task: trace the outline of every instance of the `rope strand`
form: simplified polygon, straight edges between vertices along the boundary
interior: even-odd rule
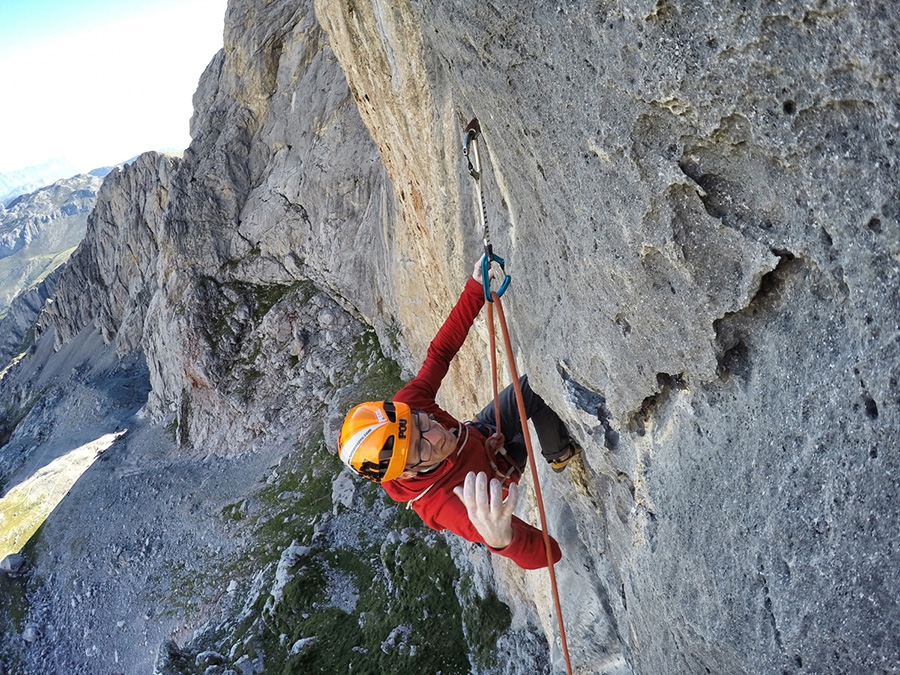
[[[526,447],[538,507],[554,602],[559,627],[561,646],[568,675],[573,675],[567,644],[558,588],[555,573],[549,534],[536,463],[527,421],[524,399],[520,384],[510,339],[499,295],[492,290],[491,294],[493,302],[488,304],[488,324],[490,340],[492,377],[495,413],[499,433],[499,403],[493,319],[493,305],[496,307],[511,377],[514,388],[522,431]]]
[[[496,341],[493,314],[493,303],[488,303],[488,313],[487,317],[490,348],[493,400],[494,408],[495,434],[501,434],[501,421],[499,399],[499,395],[498,376],[496,362]]]

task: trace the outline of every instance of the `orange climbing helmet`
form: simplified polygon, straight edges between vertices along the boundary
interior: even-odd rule
[[[341,460],[351,469],[365,478],[378,483],[393,480],[404,471],[408,454],[411,411],[408,405],[402,402],[378,401],[362,403],[350,410],[345,419],[338,440],[338,453]]]

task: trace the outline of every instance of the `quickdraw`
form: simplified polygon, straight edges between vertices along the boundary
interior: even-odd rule
[[[482,283],[488,306],[488,326],[495,419],[497,425],[495,442],[502,442],[502,434],[499,424],[500,420],[493,310],[495,306],[503,338],[509,370],[514,388],[522,431],[527,451],[540,519],[557,619],[559,628],[561,647],[568,675],[573,673],[568,650],[545,512],[533,448],[528,427],[523,395],[519,381],[513,350],[500,298],[510,284],[510,276],[506,274],[504,260],[493,253],[486,215],[486,207],[481,184],[482,171],[478,149],[478,140],[481,135],[481,129],[477,119],[473,118],[466,128],[463,152],[468,161],[468,170],[476,185],[484,244],[484,256],[482,260]],[[493,291],[490,286],[490,265],[497,262],[504,276],[499,290]]]
[[[505,263],[503,259],[493,253],[486,213],[486,205],[481,183],[482,175],[478,141],[481,131],[478,120],[474,117],[465,130],[463,149],[463,155],[467,158],[468,172],[475,182],[479,204],[479,216],[483,234],[484,256],[482,260],[482,283],[486,301],[493,302],[490,281],[490,265],[496,262],[504,276],[500,286],[496,293],[499,298],[504,294],[510,283],[510,276],[505,273]]]

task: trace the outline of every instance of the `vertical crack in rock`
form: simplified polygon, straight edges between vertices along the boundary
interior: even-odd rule
[[[758,557],[757,561],[758,569],[758,576],[762,587],[763,597],[763,602],[766,615],[772,629],[775,642],[779,650],[783,651],[784,647],[780,629],[778,627],[777,620],[773,608],[773,603],[768,580],[761,557]]]

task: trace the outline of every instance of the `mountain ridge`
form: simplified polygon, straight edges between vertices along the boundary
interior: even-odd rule
[[[80,242],[84,234],[89,213],[93,207],[101,182],[99,177],[80,175],[61,180],[26,195],[19,196],[6,208],[0,211],[0,317],[4,316],[15,297],[28,289],[64,262],[68,255]]]

